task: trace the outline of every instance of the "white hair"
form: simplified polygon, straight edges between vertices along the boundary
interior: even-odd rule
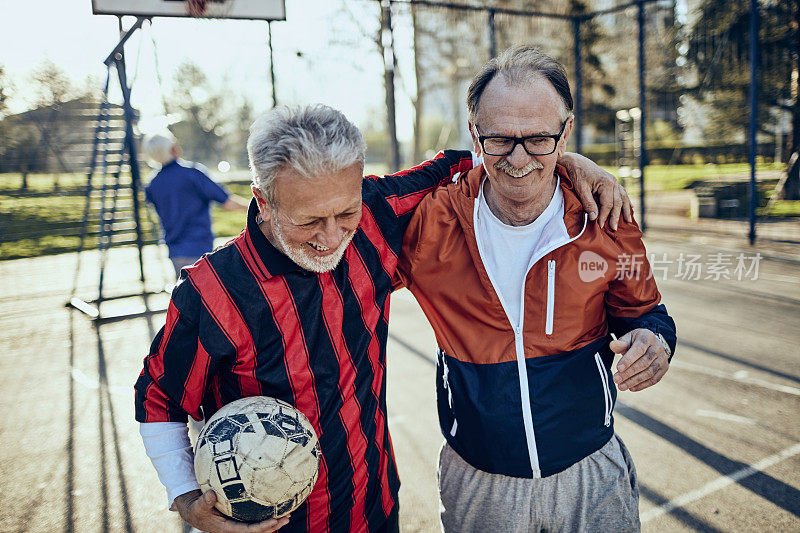
[[[168,133],[162,134],[155,134],[146,138],[143,143],[143,150],[148,157],[157,163],[163,166],[175,159],[172,153],[172,149],[176,143],[175,137]]]
[[[337,172],[355,163],[360,163],[363,170],[366,146],[360,131],[339,110],[320,104],[294,107],[278,106],[256,120],[251,126],[247,147],[253,184],[261,191],[270,205],[275,207],[274,183],[277,173],[288,166],[302,176],[309,179]]]

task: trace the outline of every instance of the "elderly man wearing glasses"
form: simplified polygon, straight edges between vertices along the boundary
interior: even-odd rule
[[[446,441],[440,454],[439,481],[444,531],[638,531],[638,487],[632,459],[614,430],[612,413],[617,389],[639,391],[657,383],[666,372],[676,340],[675,324],[661,303],[636,222],[621,221],[617,229],[589,220],[575,192],[574,179],[558,162],[573,127],[572,98],[563,66],[532,47],[515,47],[488,62],[473,79],[467,97],[472,137],[484,163],[422,201],[412,219],[404,240],[399,269],[401,280],[415,295],[435,331],[438,345],[437,394],[440,424]],[[615,352],[623,354],[614,373],[611,369]]]

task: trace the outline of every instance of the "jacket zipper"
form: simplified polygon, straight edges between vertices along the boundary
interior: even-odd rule
[[[524,281],[521,293],[520,319],[519,324],[513,328],[515,339],[515,348],[518,370],[523,420],[531,468],[534,478],[541,477],[534,431],[530,398],[533,393],[529,388],[526,361],[524,349],[523,328],[525,312],[524,305],[524,298],[525,284]],[[551,334],[552,328],[554,296],[555,260],[551,260],[548,264],[548,311]],[[527,271],[540,259],[554,250],[572,242],[582,236],[588,224],[588,215],[585,214],[583,227],[578,235],[541,251],[533,257]],[[487,274],[505,312],[510,324],[513,324],[506,304],[491,273],[487,270]],[[478,228],[478,202],[476,201],[473,208],[473,227]],[[476,230],[475,234],[477,247],[482,261],[484,256],[484,250]],[[458,424],[454,423],[451,434],[455,433]]]
[[[456,419],[452,391],[449,382],[449,370],[445,360],[445,354],[441,347],[438,351],[438,355],[441,361],[443,377],[442,379],[444,388],[447,390],[448,398],[448,404],[453,417],[453,423],[450,432],[451,436],[455,436],[458,424]]]
[[[596,352],[594,357],[600,376],[604,397],[605,408],[604,425],[605,427],[609,427],[611,422],[611,413],[613,408],[612,397],[609,389],[608,378],[602,359],[598,351]]]
[[[519,385],[520,385],[520,398],[522,409],[523,423],[525,431],[530,463],[534,479],[542,476],[539,465],[537,448],[535,438],[530,401],[532,393],[529,385],[522,330],[522,324],[514,328],[516,360],[517,360]]]
[[[554,302],[555,280],[555,274],[556,260],[548,260],[548,274],[547,293],[546,316],[545,335],[552,335],[554,326]]]

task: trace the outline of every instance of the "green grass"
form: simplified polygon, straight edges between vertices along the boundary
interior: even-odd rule
[[[28,184],[27,192],[53,192],[55,189],[56,175],[52,174],[28,174],[27,178]],[[0,175],[0,193],[6,193],[16,191],[20,191],[23,181],[21,173],[5,173]],[[60,189],[67,188],[71,188],[84,186],[86,182],[86,174],[80,173],[65,173],[58,175],[58,183]]]
[[[746,164],[705,164],[701,165],[652,165],[645,168],[646,191],[674,191],[684,189],[695,181],[703,181],[735,176],[749,177],[750,167]],[[756,166],[757,172],[768,171],[780,171],[785,167],[780,164],[762,163]],[[624,181],[627,189],[638,191],[638,179],[628,178]],[[605,168],[610,172],[619,178],[618,168]]]
[[[800,200],[777,200],[768,214],[758,213],[762,216],[779,217],[800,217]]]

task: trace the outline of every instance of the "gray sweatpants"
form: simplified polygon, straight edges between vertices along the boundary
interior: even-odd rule
[[[468,465],[446,442],[440,452],[439,465],[440,514],[444,531],[450,533],[531,532],[640,532],[638,505],[639,496],[635,469],[630,454],[621,439],[615,434],[602,448],[560,473],[544,478],[532,479],[511,477],[484,472]]]

